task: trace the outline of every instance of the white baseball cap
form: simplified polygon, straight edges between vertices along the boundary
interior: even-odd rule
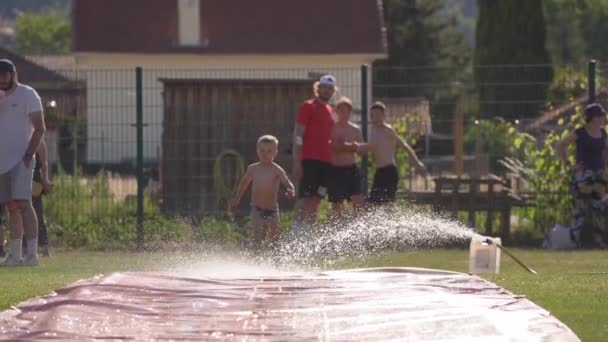
[[[319,83],[321,85],[336,86],[337,82],[335,77],[331,75],[325,75],[320,78]]]

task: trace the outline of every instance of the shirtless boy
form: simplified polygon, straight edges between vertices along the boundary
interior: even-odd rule
[[[359,145],[359,152],[373,152],[376,164],[376,169],[373,183],[369,198],[369,202],[373,204],[382,204],[394,201],[398,184],[399,177],[395,159],[395,151],[397,146],[404,148],[417,171],[421,173],[426,172],[425,167],[422,162],[418,159],[414,151],[397,133],[390,125],[385,122],[385,118],[386,106],[381,102],[375,102],[370,109],[371,120],[372,124],[370,143]]]
[[[342,213],[344,200],[351,201],[353,208],[357,209],[362,207],[364,203],[361,184],[362,181],[360,172],[356,162],[356,153],[358,149],[358,145],[362,142],[362,133],[360,127],[349,121],[352,110],[352,103],[350,99],[346,97],[342,97],[336,104],[336,111],[338,118],[338,122],[334,125],[331,138],[332,144],[332,166],[330,172],[330,181],[328,185],[328,193],[329,201],[332,205],[332,211],[335,216],[340,217]]]
[[[251,215],[253,230],[253,242],[255,247],[261,247],[263,240],[274,241],[278,240],[280,234],[279,229],[280,220],[279,216],[278,199],[279,184],[283,184],[287,191],[286,195],[290,198],[294,197],[295,190],[293,185],[286,175],[285,171],[277,164],[273,162],[278,153],[278,141],[276,137],[269,135],[264,135],[257,140],[257,154],[260,162],[249,165],[245,174],[239,185],[238,193],[231,199],[230,205],[235,208],[240,202],[243,195],[252,182]]]

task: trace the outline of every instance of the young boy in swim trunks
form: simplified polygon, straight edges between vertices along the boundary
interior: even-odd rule
[[[356,153],[359,145],[362,141],[362,133],[360,127],[349,121],[352,110],[352,103],[350,99],[346,97],[342,97],[335,105],[338,121],[333,127],[331,139],[332,143],[332,166],[329,174],[328,193],[329,201],[332,205],[332,212],[337,218],[342,215],[344,201],[350,201],[354,209],[362,208],[364,201],[362,193],[362,181],[360,172],[356,162]]]
[[[294,197],[295,193],[294,186],[287,176],[283,168],[274,162],[274,160],[278,153],[278,139],[270,135],[264,135],[257,140],[257,154],[260,162],[249,165],[245,174],[239,185],[238,193],[230,200],[230,206],[237,207],[250,184],[252,184],[251,213],[251,217],[253,228],[253,243],[255,247],[261,247],[263,241],[274,241],[278,240],[280,234],[279,227],[280,221],[278,203],[278,196],[279,184],[282,184],[286,189],[286,195],[290,198]]]
[[[385,122],[385,118],[386,106],[381,102],[375,102],[370,109],[370,113],[372,125],[371,134],[369,143],[359,145],[359,153],[371,152],[374,154],[376,165],[376,170],[372,187],[368,201],[373,204],[384,204],[395,200],[399,177],[395,159],[395,152],[397,145],[406,150],[413,165],[418,172],[422,173],[426,172],[425,167],[416,155],[413,149],[407,144],[403,138],[399,136],[392,126]]]

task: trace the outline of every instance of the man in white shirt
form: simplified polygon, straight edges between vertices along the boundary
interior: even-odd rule
[[[11,248],[9,256],[0,265],[5,266],[18,266],[23,264],[33,266],[38,264],[37,249],[37,218],[31,202],[34,161],[34,155],[37,150],[45,132],[45,127],[41,101],[35,90],[28,86],[18,83],[16,68],[12,62],[5,59],[0,59],[0,204],[6,204],[12,222],[15,215],[19,215],[23,225],[11,225]],[[22,259],[22,240],[23,236],[27,241],[27,250],[25,254],[25,259]]]

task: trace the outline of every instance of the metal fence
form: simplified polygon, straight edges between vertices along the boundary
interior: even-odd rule
[[[312,68],[230,69],[178,69],[142,68],[133,69],[89,68],[53,70],[78,86],[69,91],[66,87],[47,87],[41,93],[45,105],[49,130],[46,136],[51,164],[55,175],[55,192],[46,199],[50,219],[62,224],[77,224],[81,222],[104,222],[110,225],[130,219],[142,226],[144,216],[150,212],[170,215],[199,216],[225,211],[228,193],[238,181],[242,166],[255,161],[255,141],[261,134],[273,134],[280,139],[280,152],[277,161],[287,169],[291,168],[290,145],[293,122],[297,108],[302,101],[312,96],[312,82],[324,73],[333,73],[339,81],[339,93],[334,97],[347,96],[354,100],[354,120],[366,127],[367,107],[375,100],[385,101],[389,109],[389,120],[395,123],[408,118],[407,135],[413,137],[416,150],[429,166],[431,176],[451,173],[454,169],[455,126],[461,121],[463,150],[464,172],[492,172],[496,160],[504,155],[504,146],[489,146],[484,150],[474,149],[481,130],[495,126],[495,117],[500,116],[522,131],[544,116],[548,118],[541,126],[555,120],[550,115],[556,108],[575,101],[585,102],[589,87],[587,66],[509,65],[463,69],[408,67],[349,68],[334,66]],[[430,190],[429,178],[409,174],[401,185],[408,190]],[[485,170],[478,170],[480,157],[485,159]],[[551,82],[552,78],[561,80],[562,85]]]

